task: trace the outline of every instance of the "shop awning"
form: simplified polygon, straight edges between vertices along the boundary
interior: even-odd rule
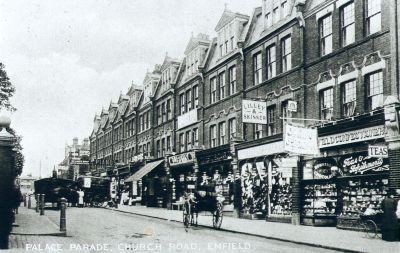
[[[149,163],[148,163],[141,168],[141,169],[131,176],[126,180],[124,181],[127,182],[137,181],[139,180],[144,176],[150,172],[163,162],[165,160],[159,160],[161,161],[157,161]]]

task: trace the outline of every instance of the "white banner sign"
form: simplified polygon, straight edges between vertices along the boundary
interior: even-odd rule
[[[242,117],[243,123],[265,124],[267,124],[267,106],[266,102],[255,101],[249,100],[243,100],[242,103]]]
[[[318,136],[317,129],[311,129],[300,127],[290,125],[286,124],[284,139],[284,147],[286,151],[298,154],[305,155],[315,155],[319,154],[318,141]]]
[[[87,177],[84,177],[84,182],[83,187],[86,188],[91,188],[91,178]]]

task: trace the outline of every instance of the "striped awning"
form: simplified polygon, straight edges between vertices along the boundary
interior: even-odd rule
[[[144,176],[150,172],[162,163],[164,162],[164,160],[160,160],[160,161],[151,162],[146,164],[140,169],[135,173],[132,175],[127,179],[124,181],[127,182],[137,181],[139,180]]]

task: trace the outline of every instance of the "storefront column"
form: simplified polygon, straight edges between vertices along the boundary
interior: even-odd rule
[[[387,131],[386,136],[386,141],[388,148],[388,154],[390,166],[389,183],[389,189],[400,189],[400,142],[399,119],[400,103],[398,99],[394,96],[389,96],[385,101],[384,105],[385,119],[385,123]]]
[[[170,169],[168,159],[171,155],[166,155],[165,158],[164,166],[166,174],[166,191],[167,189],[166,196],[166,208],[168,209],[172,209],[172,185],[170,181],[171,178],[170,173]]]
[[[292,224],[295,225],[300,225],[301,202],[301,184],[300,186],[302,172],[301,169],[302,158],[300,155],[298,158],[297,167],[293,167],[292,170]]]

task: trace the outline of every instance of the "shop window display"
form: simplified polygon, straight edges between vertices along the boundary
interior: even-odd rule
[[[303,216],[319,216],[336,215],[337,203],[337,188],[335,183],[322,183],[324,184],[317,183],[307,184],[304,188],[304,195]]]
[[[259,163],[258,168],[251,163],[245,163],[242,167],[241,175],[242,181],[242,209],[244,213],[266,215],[268,210],[267,205],[268,192],[268,188],[266,183],[265,170],[266,170],[263,161],[262,163],[262,167]]]
[[[291,205],[292,201],[292,188],[290,183],[291,175],[291,169],[289,174],[287,171],[282,168],[273,165],[271,176],[271,182],[272,190],[271,188],[270,206],[272,215],[292,215],[292,209]]]
[[[204,171],[200,179],[200,186],[207,185],[211,185],[215,186],[215,191],[217,194],[221,194],[224,198],[224,205],[229,205],[233,203],[234,197],[232,184],[234,183],[234,178],[232,172],[233,171],[227,171],[229,172],[223,174],[217,169],[216,168],[210,176],[205,172]]]
[[[364,213],[368,206],[373,209],[377,212],[382,212],[381,205],[383,200],[387,194],[388,188],[388,179],[379,179],[371,178],[362,180],[360,179],[350,180],[344,183],[342,188],[343,210],[341,213],[342,216],[359,217],[360,213]]]

